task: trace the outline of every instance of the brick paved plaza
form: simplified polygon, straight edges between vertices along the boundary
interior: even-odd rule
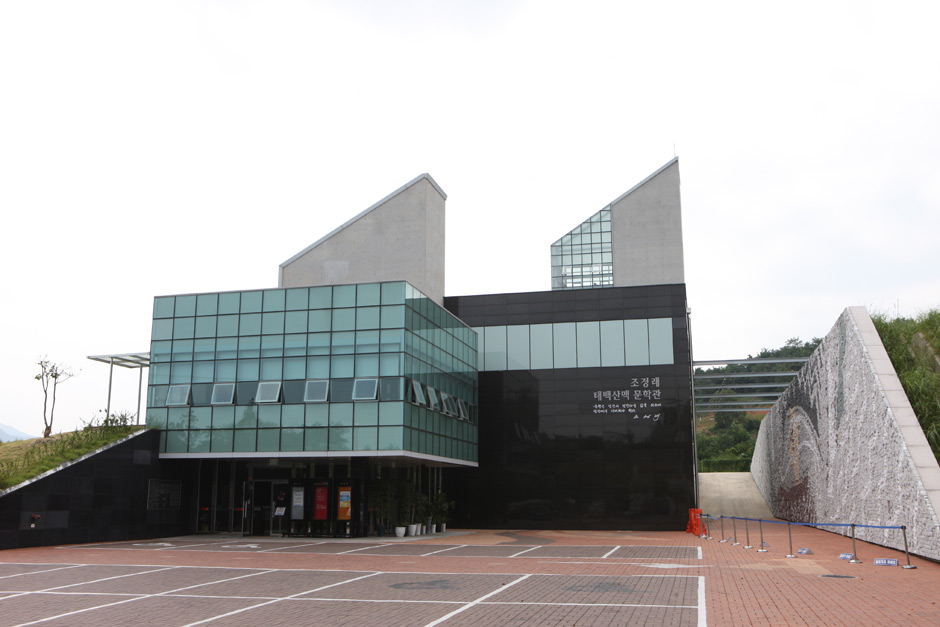
[[[739,544],[721,543],[717,527],[711,540],[684,533],[559,531],[456,531],[414,539],[374,538],[349,540],[263,538],[211,535],[116,543],[14,550],[0,553],[0,625],[334,625],[343,623],[374,625],[940,625],[937,591],[940,587],[940,565],[911,557],[916,569],[902,569],[904,554],[859,542],[856,548],[860,565],[838,558],[852,549],[852,539],[802,526],[793,530],[794,549],[807,547],[812,553],[788,559],[789,544],[785,525],[763,525],[767,552],[759,553],[760,531],[752,522],[748,529],[737,527]],[[900,566],[875,566],[875,558],[897,558]],[[744,550],[746,532],[754,548]]]

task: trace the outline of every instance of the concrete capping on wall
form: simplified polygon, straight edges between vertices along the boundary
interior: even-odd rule
[[[762,422],[750,469],[758,486],[775,516],[793,521],[906,526],[911,553],[940,560],[940,466],[932,452],[871,319],[864,307],[847,308],[825,339]],[[900,530],[857,528],[858,539],[898,549],[904,549]],[[848,535],[849,528],[820,527]]]

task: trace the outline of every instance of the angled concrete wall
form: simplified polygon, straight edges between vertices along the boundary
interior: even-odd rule
[[[422,174],[282,264],[279,270],[279,287],[297,287],[405,280],[441,305],[444,296],[445,206],[446,194],[428,174]]]
[[[680,184],[678,158],[674,159],[611,203],[611,218],[614,286],[622,287],[684,283],[684,270],[681,217]]]
[[[867,312],[862,306],[845,309],[839,320],[761,424],[750,471],[775,516],[792,521],[895,525],[906,525],[911,552],[940,560],[940,469]],[[858,528],[857,538],[893,548],[904,549],[900,531]],[[822,528],[849,534],[847,529]]]

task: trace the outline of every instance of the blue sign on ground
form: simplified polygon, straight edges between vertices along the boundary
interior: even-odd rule
[[[851,560],[854,558],[854,554],[850,553],[841,553],[838,559],[845,560]]]
[[[801,548],[796,552],[799,554],[805,555],[809,554],[813,554],[811,550],[808,548]]]
[[[877,566],[898,566],[898,559],[890,558],[877,558],[872,562]]]

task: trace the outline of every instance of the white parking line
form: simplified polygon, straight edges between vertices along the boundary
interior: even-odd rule
[[[453,611],[426,625],[425,627],[433,627],[481,603],[487,599],[529,578],[531,574],[527,574],[495,590],[467,604],[460,608]]]
[[[372,572],[372,573],[348,580],[331,584],[278,599],[273,600],[237,610],[199,621],[187,624],[183,627],[192,627],[210,622],[247,611],[296,597],[344,584],[381,574],[380,572]]]
[[[258,572],[216,581],[205,582],[180,588],[162,593],[140,595],[134,598],[68,612],[61,614],[17,625],[14,627],[24,627],[74,615],[118,605],[129,603],[143,599],[158,597],[210,584],[221,583],[254,576],[275,571],[269,570],[266,570]],[[85,583],[95,583],[93,582],[82,582]],[[83,585],[81,584],[71,584],[74,585]],[[114,579],[119,577],[117,577],[107,579]]]
[[[142,571],[138,573],[131,573],[89,581],[85,581],[66,585],[39,590],[22,592],[6,597],[2,600],[24,596],[31,594],[44,593],[48,593],[75,586],[90,584],[143,574],[164,571],[179,568],[175,566],[165,567],[147,571]]]
[[[540,548],[540,546],[533,546],[528,549],[519,552],[508,556],[509,557],[511,558],[516,557],[530,551]]]
[[[378,545],[374,545],[346,551],[335,553],[335,555],[340,555],[347,554],[359,551],[363,551],[372,549],[381,548],[388,546],[392,546],[392,544],[382,544]]]
[[[464,547],[465,545],[457,545],[450,547],[446,548],[419,555],[419,557],[422,557],[436,554]]]
[[[605,559],[609,557],[610,555],[614,553],[620,548],[622,547],[618,546],[615,546],[615,547],[605,554],[603,555],[601,559]]]
[[[264,553],[277,551],[281,550],[301,547],[305,547],[314,546],[327,543],[327,541],[320,541],[322,542],[306,543],[300,543],[292,544],[287,546],[279,547],[257,551],[257,553]]]
[[[699,576],[698,597],[698,627],[707,627],[706,605],[705,590],[705,576]]]

